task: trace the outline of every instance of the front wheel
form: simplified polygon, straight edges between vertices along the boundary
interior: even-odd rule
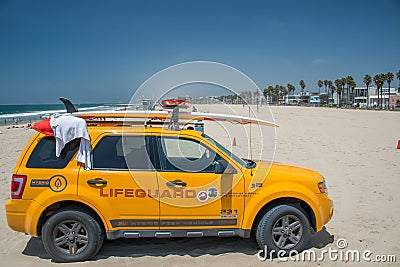
[[[102,229],[96,219],[84,211],[79,209],[70,208],[58,211],[47,220],[43,227],[42,236],[42,240],[46,251],[55,262],[74,262],[87,260],[95,256],[100,249],[102,245],[104,237]]]
[[[308,218],[302,208],[298,206],[290,204],[284,204],[275,207],[268,211],[259,222],[256,233],[257,244],[264,250],[266,245],[268,251],[275,255],[280,251],[284,251],[284,255],[288,255],[290,251],[295,251],[300,252],[305,249],[310,237],[310,224]]]

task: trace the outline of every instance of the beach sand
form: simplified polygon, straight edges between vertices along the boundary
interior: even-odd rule
[[[396,112],[294,107],[272,107],[273,115],[280,126],[277,130],[277,147],[275,157],[276,161],[298,165],[317,170],[326,177],[330,196],[334,201],[335,211],[333,218],[322,232],[314,236],[311,245],[318,256],[324,249],[337,249],[336,240],[344,238],[349,246],[344,250],[371,250],[373,257],[378,254],[395,255],[400,262],[400,226],[400,202],[398,198],[400,190],[400,149],[395,149],[400,138],[400,113]],[[226,238],[201,238],[197,239],[148,239],[107,241],[100,252],[92,261],[81,263],[65,264],[69,266],[144,266],[182,266],[186,265],[207,266],[261,266],[283,264],[278,259],[264,262],[257,259],[258,248],[254,239]],[[46,254],[40,240],[12,231],[6,223],[4,205],[9,197],[11,175],[18,157],[34,131],[22,129],[7,129],[0,126],[0,180],[2,184],[0,188],[1,205],[0,210],[0,266],[50,266],[55,265]],[[322,263],[289,262],[290,266],[319,265]],[[325,256],[324,265],[333,266],[338,263]],[[254,140],[253,147],[259,147],[261,140]],[[201,107],[212,112],[214,107]],[[240,110],[243,106],[236,106],[232,109]],[[330,235],[334,235],[336,241],[332,242]],[[365,262],[348,264],[353,265],[365,264]]]

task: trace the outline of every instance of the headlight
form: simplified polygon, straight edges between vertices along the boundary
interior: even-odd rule
[[[318,183],[318,188],[321,194],[322,193],[328,194],[328,191],[325,180],[324,178],[323,182]]]

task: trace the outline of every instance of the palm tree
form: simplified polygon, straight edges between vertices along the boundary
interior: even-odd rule
[[[284,86],[280,86],[280,88],[279,97],[284,99],[284,98],[288,93],[288,91],[286,87]]]
[[[341,79],[338,85],[337,86],[337,90],[336,88],[337,94],[337,107],[340,107],[341,105],[341,100],[343,88],[343,82],[342,84]]]
[[[243,104],[245,101],[245,93],[243,90],[240,94],[240,98]]]
[[[380,74],[376,74],[378,75],[375,75],[373,79],[375,84],[377,87],[378,104],[378,109],[380,106],[380,97],[379,92],[382,85],[382,81],[381,78],[382,78]]]
[[[344,94],[346,82],[346,78],[344,76],[342,79],[341,77],[342,86],[341,97],[341,101],[345,102],[344,101]],[[343,92],[343,96],[342,94]]]
[[[400,69],[396,74],[397,79],[399,80],[398,91],[400,94]]]
[[[345,84],[347,84],[347,89],[346,104],[348,105],[350,101],[350,87],[353,81],[354,80],[352,76],[351,77],[350,75],[346,77],[345,80]]]
[[[333,85],[332,84],[330,88],[331,90],[331,94],[333,100],[333,95],[337,88]],[[329,100],[328,98],[328,102],[329,104]]]
[[[379,108],[379,92],[380,86],[379,75],[375,75],[373,78],[373,80],[377,88],[376,92],[377,96],[377,105]]]
[[[324,83],[325,88],[325,92],[326,92],[328,83],[328,80],[324,80],[323,85]]]
[[[365,84],[367,89],[366,90],[366,103],[368,109],[369,103],[369,86],[372,80],[371,76],[367,74],[366,74],[363,79],[363,81]]]
[[[253,92],[254,97],[255,101],[255,103],[257,106],[257,113],[259,110],[259,103],[260,105],[259,101],[260,97],[259,96],[259,90],[257,90]]]
[[[300,85],[302,89],[301,93],[303,96],[304,90],[304,89],[306,86],[304,81],[302,80],[300,80],[299,85]]]
[[[381,89],[380,94],[381,92],[381,108],[384,108],[386,105],[386,101],[383,97],[383,86],[386,80],[386,74],[381,73],[380,75]]]
[[[318,84],[319,89],[319,93],[320,95],[320,90],[323,85],[323,82],[320,80],[318,80],[317,84]]]
[[[250,90],[245,92],[246,94],[246,100],[247,104],[252,104],[252,93]]]
[[[277,86],[273,87],[273,97],[275,100],[276,104],[277,104],[279,99],[280,85],[275,85]]]
[[[356,85],[355,81],[351,81],[350,86],[350,90],[352,97],[352,105],[356,104],[355,103],[354,90],[356,86]]]
[[[269,100],[271,103],[272,101],[272,93],[274,88],[272,86],[268,86],[268,88],[264,89],[264,94],[265,98]]]
[[[287,86],[289,93],[292,92],[294,93],[295,90],[295,86],[289,83],[288,82]]]
[[[263,93],[264,96],[267,100],[268,93],[268,89],[266,88],[264,88]]]
[[[332,85],[332,81],[328,80],[328,92],[327,93],[329,97],[329,90],[331,90]]]
[[[339,107],[339,96],[341,96],[341,94],[343,86],[343,80],[341,79],[336,79],[334,82],[336,86],[337,90],[336,88],[337,94],[337,103]]]
[[[394,78],[394,77],[393,73],[389,72],[386,75],[386,82],[388,83],[389,91],[389,97],[388,102],[389,100],[388,107],[390,107],[390,85]]]

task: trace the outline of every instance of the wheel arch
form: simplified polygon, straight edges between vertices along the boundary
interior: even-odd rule
[[[258,212],[253,221],[252,226],[252,230],[256,229],[259,222],[262,218],[266,212],[279,205],[286,204],[291,203],[289,204],[294,204],[300,207],[305,211],[308,218],[311,226],[314,231],[316,230],[316,218],[313,210],[309,204],[303,200],[298,198],[292,197],[282,197],[273,200],[265,204]]]
[[[81,209],[91,215],[96,219],[103,231],[103,233],[106,233],[105,223],[102,218],[98,213],[98,212],[88,205],[84,203],[77,201],[71,200],[67,200],[69,201],[64,201],[56,202],[47,207],[41,214],[38,222],[36,231],[38,236],[42,236],[42,228],[45,223],[50,216],[52,215],[58,210],[62,208],[66,208],[68,207]]]

